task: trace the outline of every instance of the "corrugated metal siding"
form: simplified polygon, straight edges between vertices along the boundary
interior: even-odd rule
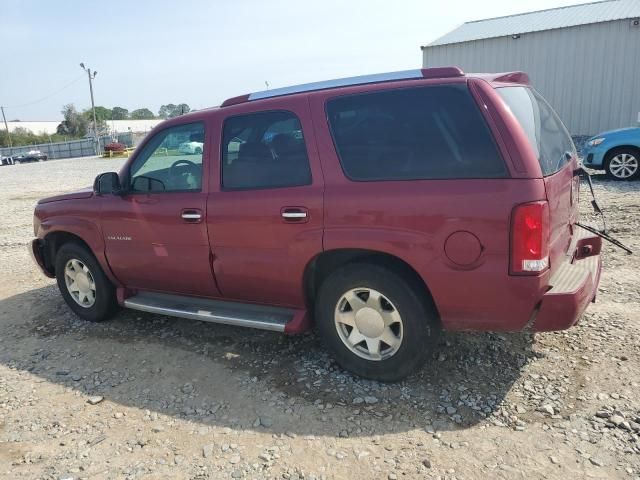
[[[490,38],[561,28],[623,19],[640,17],[640,0],[609,0],[557,8],[470,22],[464,24],[429,44],[428,46],[441,45]]]
[[[467,72],[498,72],[520,70],[528,73],[535,88],[544,95],[560,115],[573,135],[594,134],[605,130],[636,125],[640,108],[640,27],[631,26],[631,20],[615,21],[526,34],[515,40],[509,37],[486,39],[470,42],[423,48],[423,63],[424,67],[448,66],[457,65]]]

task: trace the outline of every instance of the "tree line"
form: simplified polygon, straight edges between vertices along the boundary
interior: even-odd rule
[[[141,108],[130,111],[125,108],[117,106],[110,109],[106,107],[100,106],[95,107],[97,122],[105,122],[109,120],[140,119],[149,119],[160,118],[164,119],[176,117],[190,112],[191,109],[187,103],[171,104],[162,105],[159,110],[157,116],[148,108]],[[85,109],[82,114],[91,122],[93,119],[93,114],[91,109]]]
[[[21,146],[42,143],[56,142],[85,137],[88,133],[92,132],[93,118],[93,112],[90,108],[79,112],[73,104],[66,104],[62,108],[63,121],[58,125],[56,134],[35,133],[23,128],[16,128],[11,133],[11,142],[13,146]],[[192,111],[188,104],[184,103],[176,104],[169,103],[160,107],[157,116],[149,108],[140,108],[130,111],[125,108],[117,106],[110,108],[99,106],[95,107],[96,120],[99,133],[106,132],[108,125],[107,121],[131,119],[135,120],[160,118],[164,119],[176,117]],[[0,147],[9,147],[9,140],[6,130],[0,128]]]

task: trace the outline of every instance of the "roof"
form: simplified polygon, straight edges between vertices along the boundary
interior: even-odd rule
[[[250,101],[314,91],[332,89],[356,85],[394,81],[417,79],[463,77],[464,73],[459,67],[436,67],[431,68],[391,72],[336,79],[297,85],[251,93],[227,99],[220,106],[224,107]]]
[[[596,2],[550,9],[468,22],[432,42],[423,48],[434,46],[513,35],[603,22],[640,17],[640,0],[607,0]]]

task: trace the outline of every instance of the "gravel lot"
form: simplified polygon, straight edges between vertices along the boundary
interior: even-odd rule
[[[199,479],[204,478],[364,479],[425,478],[455,479],[518,478],[640,478],[640,259],[606,245],[604,255],[606,263],[597,304],[591,306],[578,327],[565,332],[541,334],[446,334],[426,368],[403,383],[387,385],[358,379],[340,370],[325,354],[314,335],[292,338],[270,333],[123,311],[108,324],[86,324],[69,312],[52,280],[43,277],[32,263],[24,245],[32,238],[32,206],[41,197],[90,185],[97,172],[117,169],[123,160],[83,159],[0,167],[0,366],[0,478],[91,479],[149,478]],[[597,175],[596,191],[615,235],[640,252],[640,182],[616,184]],[[582,189],[583,212],[589,212],[586,189]]]

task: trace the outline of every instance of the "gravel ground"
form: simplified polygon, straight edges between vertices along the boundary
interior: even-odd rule
[[[446,334],[424,370],[401,383],[387,385],[352,377],[334,365],[313,335],[291,338],[271,333],[124,311],[105,324],[85,324],[69,312],[51,279],[44,278],[32,263],[24,246],[32,236],[32,209],[39,197],[90,185],[96,173],[117,169],[122,160],[86,159],[0,167],[0,314],[0,478],[78,479],[167,478],[399,479],[404,478],[473,479],[498,478],[640,478],[640,419],[639,260],[607,245],[604,250],[605,266],[597,303],[591,306],[578,326],[566,332],[538,334]],[[596,176],[596,190],[615,235],[640,252],[640,183],[615,183]],[[583,212],[588,212],[587,194],[583,186]]]

